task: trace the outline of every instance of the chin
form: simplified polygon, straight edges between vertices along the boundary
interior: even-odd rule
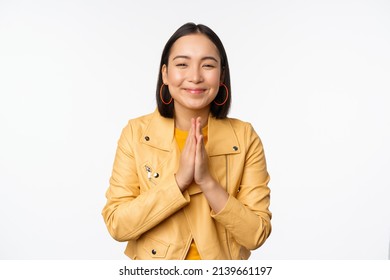
[[[201,103],[197,104],[188,104],[188,106],[185,106],[189,109],[194,110],[201,110],[209,107],[210,105],[210,103],[202,102],[204,103],[199,104]]]

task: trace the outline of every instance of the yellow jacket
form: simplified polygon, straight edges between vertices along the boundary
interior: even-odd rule
[[[262,144],[258,136],[250,124],[236,119],[216,119],[210,116],[208,122],[208,141],[205,147],[209,157],[209,167],[214,177],[230,195],[224,208],[218,214],[212,211],[199,186],[194,184],[182,193],[177,185],[174,175],[179,165],[180,152],[174,138],[174,120],[161,117],[157,109],[154,113],[131,120],[123,130],[119,140],[109,188],[106,193],[107,203],[102,212],[108,230],[114,239],[128,242],[125,254],[132,259],[184,259],[193,238],[202,259],[249,259],[250,252],[263,244],[271,232],[271,212],[269,211],[270,191],[267,185],[269,180]]]

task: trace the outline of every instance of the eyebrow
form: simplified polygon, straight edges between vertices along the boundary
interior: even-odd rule
[[[214,60],[215,62],[219,62],[218,61],[215,57],[211,56],[206,56],[201,59],[202,61],[207,60]],[[180,58],[185,59],[191,59],[191,57],[183,55],[179,55],[175,57],[174,56],[173,60],[180,59]]]

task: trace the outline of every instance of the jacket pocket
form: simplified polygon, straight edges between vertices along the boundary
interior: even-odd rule
[[[155,239],[148,236],[146,236],[143,242],[143,248],[148,255],[152,258],[166,258],[167,253],[170,246],[169,244],[164,242],[160,240]]]

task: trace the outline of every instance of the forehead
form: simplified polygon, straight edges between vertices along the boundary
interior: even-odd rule
[[[178,55],[182,55],[197,58],[195,57],[213,56],[217,59],[220,58],[218,49],[215,45],[206,35],[202,34],[191,34],[182,37],[177,40],[173,45],[170,52],[170,58],[174,57]]]

